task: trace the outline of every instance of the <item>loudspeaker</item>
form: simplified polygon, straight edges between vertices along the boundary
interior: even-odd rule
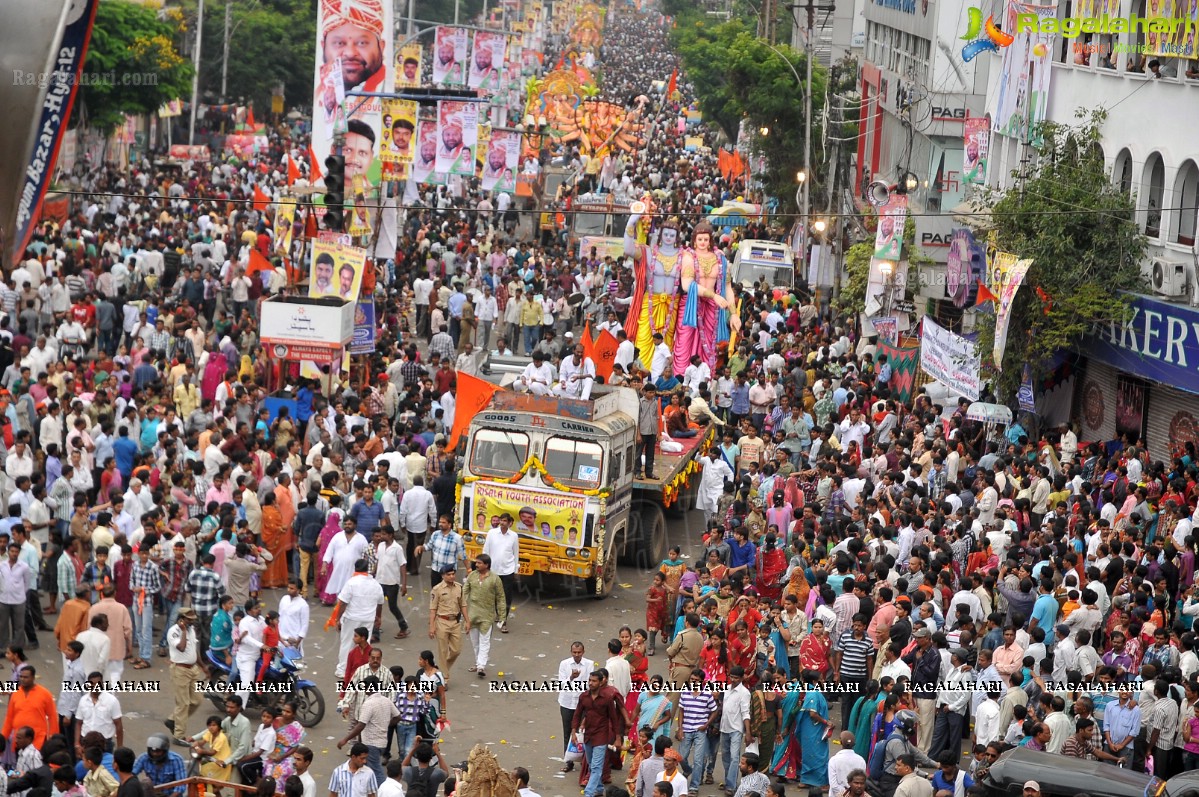
[[[886,204],[890,195],[890,189],[886,182],[880,181],[874,181],[867,187],[866,196],[872,205],[878,207]]]

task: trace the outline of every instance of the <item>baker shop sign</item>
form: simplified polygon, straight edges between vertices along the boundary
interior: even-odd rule
[[[1199,309],[1167,303],[1146,296],[1136,295],[1131,300],[1125,320],[1102,325],[1079,345],[1079,350],[1120,370],[1199,395]]]
[[[893,10],[899,11],[910,14],[915,14],[917,5],[916,0],[875,0],[876,5]]]

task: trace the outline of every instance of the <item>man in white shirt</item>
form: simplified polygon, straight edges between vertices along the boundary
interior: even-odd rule
[[[398,597],[407,595],[407,558],[401,544],[395,541],[394,530],[387,526],[381,526],[376,529],[376,557],[377,561],[376,579],[383,589],[383,594],[389,610],[398,623],[399,629],[394,638],[401,639],[408,637],[408,625],[398,604]]]
[[[302,643],[308,634],[310,618],[308,602],[300,596],[301,582],[294,578],[288,580],[287,593],[281,598],[279,608],[279,631],[281,642],[291,647],[298,648],[302,657],[303,653]]]
[[[614,360],[615,364],[619,364],[626,373],[634,359],[636,350],[634,343],[628,339],[627,335],[622,329],[615,334],[618,341],[617,351]]]
[[[654,348],[651,361],[650,372],[650,381],[656,383],[671,366],[673,359],[673,355],[670,348],[665,344],[661,333],[655,333],[653,337],[654,343]]]
[[[97,614],[91,618],[88,629],[76,636],[76,640],[83,644],[84,650],[80,657],[81,665],[85,676],[95,672],[103,672],[108,663],[111,643],[107,633],[107,617],[102,614]]]
[[[492,562],[491,569],[500,578],[504,588],[506,611],[509,617],[513,610],[513,600],[517,585],[517,577],[519,569],[519,535],[510,529],[514,518],[506,512],[498,517],[497,526],[488,530],[482,551],[491,557]],[[503,617],[498,624],[503,633],[508,633],[507,617]]]
[[[354,562],[354,573],[339,593],[335,612],[339,619],[337,624],[340,635],[340,646],[335,675],[340,680],[345,674],[346,661],[353,644],[354,629],[360,626],[373,627],[380,621],[384,597],[383,588],[379,582],[367,572],[367,560],[359,559]]]
[[[252,599],[245,604],[245,615],[236,628],[240,639],[235,660],[240,679],[237,693],[245,704],[249,697],[248,685],[254,682],[261,652],[264,646],[263,635],[266,624],[261,617],[262,604]],[[337,678],[342,677],[339,672]]]
[[[587,688],[587,680],[590,674],[595,668],[595,663],[584,656],[585,649],[582,642],[577,641],[571,644],[571,656],[560,662],[557,680],[562,686],[558,698],[563,732],[562,736],[564,747],[570,742],[573,717],[583,690]],[[573,762],[568,762],[562,771],[569,772],[573,769]]]
[[[999,723],[1001,708],[998,700],[1000,692],[987,692],[985,698],[974,710],[974,744],[985,746],[1000,738],[1001,734]]]
[[[544,362],[544,354],[539,351],[533,351],[533,361],[527,365],[521,375],[516,381],[514,389],[542,396],[550,395],[553,381],[553,367]]]
[[[711,381],[711,372],[708,364],[702,361],[698,354],[691,358],[690,363],[684,372],[683,379],[683,383],[688,389],[693,398],[698,396],[700,384]]]
[[[608,670],[609,676],[608,684],[615,688],[624,699],[632,689],[631,668],[628,661],[621,653],[622,647],[620,641],[616,639],[611,639],[608,644],[609,658],[605,663],[604,667]]]
[[[107,739],[113,739],[116,746],[122,746],[124,733],[121,706],[116,696],[103,688],[104,676],[88,677],[88,689],[82,697],[74,714],[75,720],[75,743],[77,744],[90,732],[99,732]],[[92,671],[89,676],[96,672]]]
[[[840,735],[840,750],[828,760],[828,779],[830,795],[842,795],[848,786],[848,774],[856,769],[865,770],[867,766],[866,762],[854,749],[855,739],[852,733],[848,731],[843,731]]]
[[[720,721],[720,749],[725,768],[724,781],[725,790],[730,794],[736,794],[740,773],[740,763],[743,741],[751,738],[750,729],[750,713],[751,695],[749,690],[743,685],[744,669],[737,664],[728,670],[728,688],[725,694]]]
[[[555,391],[558,395],[585,400],[589,400],[591,391],[594,384],[596,371],[594,361],[584,355],[584,347],[580,344],[575,344],[572,356],[563,359],[560,369],[560,382]]]

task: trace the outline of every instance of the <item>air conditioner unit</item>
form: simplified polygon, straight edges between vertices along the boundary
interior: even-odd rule
[[[1166,260],[1159,258],[1153,258],[1151,262],[1150,279],[1153,290],[1157,293],[1164,296],[1177,297],[1184,295],[1187,289],[1187,269],[1185,263]]]

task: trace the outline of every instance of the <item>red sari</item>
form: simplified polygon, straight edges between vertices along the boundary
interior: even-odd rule
[[[819,672],[823,678],[828,673],[830,666],[829,658],[831,649],[831,641],[827,634],[819,636],[810,632],[801,643],[799,656],[801,667]]]
[[[752,633],[747,633],[747,639],[743,641],[739,634],[733,632],[728,639],[728,658],[730,667],[737,666],[743,667],[747,681],[755,671],[756,639]]]
[[[262,507],[262,534],[263,544],[273,557],[262,576],[261,588],[281,588],[286,585],[288,574],[288,560],[285,546],[286,538],[281,513],[275,504]]]

